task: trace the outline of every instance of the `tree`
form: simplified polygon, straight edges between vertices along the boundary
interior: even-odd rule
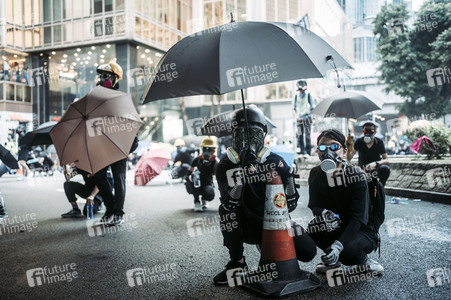
[[[381,78],[387,85],[386,92],[392,91],[406,100],[400,108],[400,112],[409,116],[435,113],[437,117],[451,113],[451,54],[449,50],[451,46],[451,5],[450,1],[431,0],[424,3],[412,25],[408,27],[409,14],[404,3],[395,5],[384,6],[374,21],[374,33],[377,38],[377,51],[382,62],[380,68]]]

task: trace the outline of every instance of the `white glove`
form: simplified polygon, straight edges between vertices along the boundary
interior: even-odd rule
[[[338,215],[331,211],[326,209],[324,209],[321,214],[322,218],[323,219],[326,226],[326,231],[329,232],[333,231],[339,228],[339,226],[341,223],[341,221]]]
[[[337,263],[339,259],[339,256],[343,249],[343,246],[340,241],[336,240],[335,240],[333,244],[325,250],[326,255],[321,256],[322,261],[327,265],[333,265]]]

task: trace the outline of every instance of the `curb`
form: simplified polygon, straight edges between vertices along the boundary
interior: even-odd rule
[[[451,195],[446,193],[442,193],[429,191],[424,191],[390,187],[385,187],[385,191],[386,195],[391,196],[404,197],[402,198],[420,199],[426,201],[447,204],[451,204]]]

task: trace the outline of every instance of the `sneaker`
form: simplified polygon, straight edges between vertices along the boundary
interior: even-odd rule
[[[214,283],[217,285],[225,285],[228,283],[227,272],[228,271],[232,269],[242,268],[243,270],[244,271],[235,273],[234,277],[238,277],[246,275],[248,268],[246,262],[242,263],[239,262],[234,260],[230,260],[227,265],[226,265],[224,270],[214,277]]]
[[[367,256],[364,262],[363,263],[367,268],[368,272],[372,272],[376,274],[380,274],[385,271],[382,265],[376,261],[372,259]]]
[[[337,268],[341,266],[341,262],[337,262],[336,264],[332,265],[326,265],[326,264],[322,262],[318,264],[317,263],[316,269],[316,273],[321,274],[326,274],[327,271],[331,269]]]
[[[80,209],[73,209],[71,210],[67,213],[61,215],[63,219],[64,218],[78,218],[83,217],[82,213]]]
[[[194,205],[194,211],[197,212],[201,212],[203,210],[201,204],[198,202],[197,201]]]
[[[202,200],[202,209],[205,210],[208,208],[207,203],[205,200]]]
[[[106,224],[109,226],[116,226],[121,225],[124,221],[123,216],[119,215],[114,215],[112,219]]]
[[[102,218],[100,220],[101,223],[105,223],[105,224],[109,222],[113,215],[107,212],[102,216]]]
[[[98,199],[95,198],[94,201],[93,211],[94,213],[95,214],[99,212],[103,211],[102,202]]]

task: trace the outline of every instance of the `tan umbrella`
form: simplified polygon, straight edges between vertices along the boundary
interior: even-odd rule
[[[142,123],[134,106],[130,95],[119,91],[97,86],[79,100],[71,104],[57,125],[49,132],[54,143],[61,165],[76,163],[77,167],[90,173],[94,174],[103,168],[117,161],[127,157],[135,137]]]

